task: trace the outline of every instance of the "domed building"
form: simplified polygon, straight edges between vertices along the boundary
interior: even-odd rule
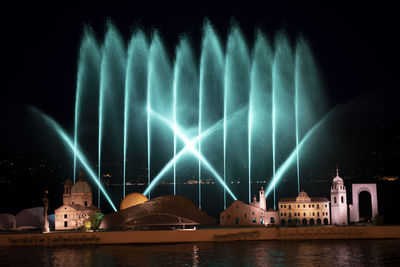
[[[83,179],[82,173],[80,173],[79,180],[74,185],[70,179],[67,179],[64,184],[63,205],[55,210],[55,229],[58,230],[76,229],[84,225],[85,221],[93,214],[100,211],[97,207],[92,204],[92,193],[90,185],[85,181]]]
[[[149,200],[148,199],[148,198],[142,194],[138,193],[132,193],[127,195],[126,195],[124,199],[121,202],[120,206],[120,210],[122,210],[126,209],[130,207],[137,206],[135,205],[141,204]]]

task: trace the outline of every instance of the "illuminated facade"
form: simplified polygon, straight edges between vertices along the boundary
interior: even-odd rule
[[[332,224],[339,225],[347,225],[348,223],[347,212],[347,207],[346,188],[344,184],[343,180],[340,176],[339,178],[339,172],[337,168],[336,171],[336,176],[333,180],[333,183],[331,189],[331,210]]]
[[[302,225],[326,225],[330,224],[329,199],[321,197],[313,198],[309,197],[306,192],[302,191],[296,198],[283,198],[278,202],[280,223],[283,225],[290,224],[295,222]]]
[[[259,196],[260,202],[257,202],[255,195],[252,204],[246,204],[241,201],[237,200],[232,203],[227,209],[220,214],[220,226],[249,225],[266,225],[279,224],[278,212],[273,210],[266,210],[266,201],[263,188],[259,192]]]
[[[79,181],[73,185],[71,180],[67,179],[64,184],[63,205],[55,210],[55,229],[58,230],[76,229],[84,225],[85,221],[88,220],[91,215],[99,211],[97,207],[92,204],[92,192],[90,187],[88,183],[82,179],[82,172],[80,175]]]

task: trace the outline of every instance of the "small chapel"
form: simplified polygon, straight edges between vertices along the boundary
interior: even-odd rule
[[[71,180],[67,179],[64,184],[63,205],[55,210],[55,230],[63,230],[76,229],[82,227],[87,220],[88,220],[90,216],[101,210],[92,204],[92,193],[90,185],[86,182],[83,178],[82,172],[80,172],[79,179],[74,185]]]

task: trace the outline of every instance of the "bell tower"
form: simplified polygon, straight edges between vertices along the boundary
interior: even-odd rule
[[[71,192],[72,182],[69,178],[65,181],[64,185],[63,202],[63,204],[70,204],[71,200]]]
[[[331,189],[331,220],[332,224],[341,225],[346,225],[348,224],[347,213],[347,207],[346,188],[344,184],[343,180],[339,175],[339,171],[337,167],[336,169],[336,177],[334,177],[333,182]]]
[[[259,197],[260,209],[265,210],[266,210],[266,202],[265,193],[263,188],[262,186],[259,192]]]

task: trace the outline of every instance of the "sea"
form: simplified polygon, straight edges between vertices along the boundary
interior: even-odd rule
[[[245,241],[197,243],[137,245],[100,245],[78,246],[48,247],[0,247],[0,266],[400,266],[400,238],[391,240],[344,240],[284,241]]]

